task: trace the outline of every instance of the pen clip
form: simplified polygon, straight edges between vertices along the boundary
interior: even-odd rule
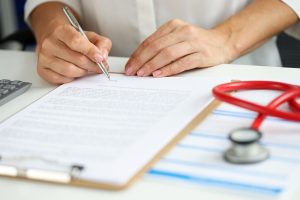
[[[70,9],[66,6],[64,6],[63,10],[68,19],[71,24],[76,30],[80,32],[80,30],[81,28],[79,23],[72,13]]]

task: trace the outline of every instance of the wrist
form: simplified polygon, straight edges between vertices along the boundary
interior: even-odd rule
[[[34,9],[31,15],[30,16],[30,21],[32,25],[32,29],[35,35],[38,44],[42,42],[43,41],[45,37],[52,34],[53,32],[58,26],[67,24],[69,23],[63,12],[63,8],[65,5],[61,3],[57,2],[50,2],[42,4],[41,5]],[[74,13],[76,17],[77,17],[76,13]],[[47,11],[51,10],[51,12]]]
[[[48,21],[46,26],[45,26],[41,29],[36,30],[35,32],[37,43],[39,44],[44,41],[45,38],[49,37],[54,33],[55,29],[56,29],[60,26],[67,24],[68,23],[64,20],[66,19],[55,18]]]
[[[230,25],[226,24],[222,24],[213,28],[212,31],[214,31],[218,36],[219,44],[222,45],[226,61],[228,63],[229,63],[241,56],[243,51],[242,45],[236,40],[236,36],[237,32],[232,29]]]

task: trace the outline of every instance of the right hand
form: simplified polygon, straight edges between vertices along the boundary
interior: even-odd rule
[[[112,45],[111,40],[105,37],[99,35],[93,32],[85,32],[89,40],[89,41],[81,35],[78,31],[68,24],[59,24],[51,27],[55,27],[52,31],[44,36],[38,43],[36,51],[37,55],[37,70],[39,75],[50,83],[61,84],[70,82],[76,78],[84,76],[89,72],[97,73],[101,73],[101,71],[95,62],[106,61]]]

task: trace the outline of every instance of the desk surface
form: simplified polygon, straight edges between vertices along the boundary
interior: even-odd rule
[[[144,200],[157,198],[164,199],[214,199],[231,200],[264,199],[247,195],[243,195],[228,191],[223,191],[219,189],[199,186],[177,182],[173,182],[165,180],[158,180],[148,177],[144,177],[129,188],[123,191],[114,192],[92,189],[74,187],[21,180],[17,180],[5,178],[0,178],[0,193],[1,199],[17,199],[30,200],[43,198],[43,200],[61,198],[74,200],[79,199],[126,199],[142,199]],[[56,87],[40,79],[36,73],[36,63],[34,53],[29,53],[10,51],[4,51],[0,50],[0,79],[4,78],[11,79],[19,79],[23,81],[28,81],[33,83],[32,88],[24,94],[8,103],[0,107],[0,122],[39,98]],[[196,70],[181,74],[180,76],[189,76],[206,77],[210,76],[219,77],[227,76],[233,79],[253,79],[276,80],[299,79],[300,75],[300,69],[273,67],[247,66],[238,65],[222,65],[214,67]],[[109,61],[111,66],[115,66],[111,71],[118,72],[123,72],[122,66],[117,66]],[[300,199],[300,192],[292,199]],[[126,63],[126,58],[117,58]]]

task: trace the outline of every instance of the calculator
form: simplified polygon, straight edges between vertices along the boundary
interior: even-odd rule
[[[32,83],[20,81],[21,80],[16,80],[0,79],[0,106],[6,103],[25,92],[31,87]]]

